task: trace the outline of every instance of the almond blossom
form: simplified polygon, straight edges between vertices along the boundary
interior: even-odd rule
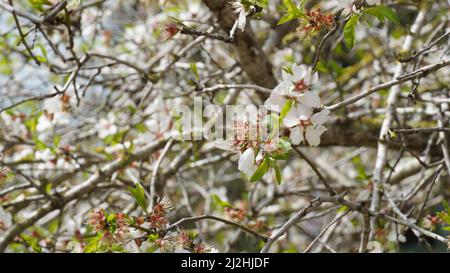
[[[261,116],[259,114],[256,120],[239,120],[235,122],[233,130],[233,135],[225,140],[216,140],[215,144],[217,148],[230,151],[235,152],[239,155],[238,169],[244,173],[250,178],[254,174],[258,167],[267,155],[273,153],[282,152],[283,148],[279,148],[280,139],[276,130],[270,131],[267,125],[261,120]]]
[[[268,99],[266,100],[265,104],[271,111],[278,111],[285,105],[288,100],[292,100],[310,108],[319,108],[321,105],[321,101],[318,95],[310,90],[318,81],[318,72],[314,73],[311,68],[308,68],[304,65],[300,65],[294,64],[292,67],[292,74],[285,71],[282,72],[282,81],[273,91]]]
[[[293,145],[298,145],[306,140],[309,145],[314,146],[318,146],[320,143],[320,136],[327,130],[323,125],[329,118],[330,111],[326,109],[314,114],[307,108],[305,109],[302,105],[298,105],[288,113],[284,119],[283,123],[286,127],[290,128],[290,137]]]

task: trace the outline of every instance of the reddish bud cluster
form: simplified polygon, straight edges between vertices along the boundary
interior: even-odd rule
[[[88,214],[88,218],[87,223],[92,227],[94,232],[96,232],[103,231],[106,227],[106,218],[105,213],[103,209],[92,209]]]
[[[152,212],[148,215],[147,220],[149,223],[151,228],[157,229],[159,230],[163,230],[168,223],[168,221],[166,218],[167,213],[173,210],[174,208],[174,204],[168,198],[164,197],[158,201],[154,206]]]
[[[305,14],[307,18],[301,20],[299,27],[298,26],[297,31],[300,37],[309,37],[313,36],[323,28],[327,28],[329,30],[333,28],[334,24],[334,18],[333,14],[323,13],[321,12],[320,8],[311,10],[307,10]]]
[[[164,23],[160,28],[160,39],[163,41],[169,40],[179,32],[179,28],[178,27],[175,23],[171,22],[169,23]]]

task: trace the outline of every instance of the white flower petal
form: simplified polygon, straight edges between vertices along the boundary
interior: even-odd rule
[[[285,105],[286,101],[286,99],[282,96],[274,92],[272,92],[270,96],[265,102],[264,104],[266,105],[268,110],[274,111],[276,112],[280,112],[282,107]]]
[[[325,123],[329,118],[329,113],[331,112],[327,109],[325,109],[323,110],[313,115],[312,115],[311,119],[310,119],[313,124],[317,124],[321,125]]]
[[[291,109],[291,111],[289,111],[283,120],[283,122],[284,126],[288,127],[292,127],[298,125],[300,121],[294,107],[294,109]]]
[[[299,104],[293,109],[296,113],[298,119],[301,120],[309,120],[313,112],[312,108],[306,106],[301,104]]]
[[[238,165],[238,169],[243,172],[248,176],[251,176],[256,169],[254,165],[255,154],[252,148],[249,148],[240,156]]]
[[[306,128],[306,132],[305,136],[307,141],[309,145],[314,146],[318,146],[320,143],[320,136],[327,130],[324,126],[320,125],[315,125],[317,126],[310,126]]]
[[[303,94],[303,95],[298,97],[298,101],[302,104],[308,107],[315,108],[317,108],[321,106],[321,102],[320,98],[317,94],[313,92],[308,91]]]
[[[295,80],[298,81],[304,78],[306,74],[304,73],[309,70],[307,68],[305,65],[299,65],[295,64],[292,66],[292,70],[294,75]]]
[[[284,81],[282,82],[274,88],[274,92],[279,93],[281,95],[285,95],[289,93],[290,88],[292,84],[290,81]]]
[[[297,145],[304,141],[304,137],[303,135],[304,131],[302,126],[298,126],[294,128],[292,128],[290,133],[290,137],[292,144]]]

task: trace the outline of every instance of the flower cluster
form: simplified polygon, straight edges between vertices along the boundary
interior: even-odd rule
[[[200,252],[218,252],[215,248],[197,240],[195,235],[179,230],[176,232],[172,232],[167,228],[169,223],[167,216],[175,207],[173,202],[166,197],[163,197],[156,202],[151,211],[143,217],[132,217],[124,213],[107,214],[103,209],[96,209],[92,210],[88,213],[86,222],[95,235],[86,241],[82,239],[78,238],[79,243],[78,247],[80,251],[89,252],[124,251],[131,248],[131,245],[139,251],[145,251],[176,252],[185,251],[197,253]]]
[[[274,111],[277,109],[289,109],[282,121],[284,126],[289,129],[291,142],[292,144],[297,145],[301,143],[306,143],[312,146],[318,146],[320,143],[320,137],[327,129],[322,125],[329,119],[329,109],[320,110],[321,104],[321,99],[312,89],[318,80],[318,74],[311,69],[303,65],[297,65],[295,63],[289,71],[283,71],[282,77],[283,81],[275,88],[265,103],[268,108]]]
[[[270,118],[272,116],[265,116],[258,113],[257,115],[246,115],[235,121],[232,136],[223,141],[219,140],[215,142],[218,148],[235,152],[239,154],[239,158],[238,169],[251,178],[262,163],[270,160],[274,161],[274,158],[282,154],[286,154],[290,148],[284,139],[280,138],[278,131],[279,127],[276,120]]]
[[[325,13],[321,12],[320,8],[309,10],[305,10],[305,17],[300,18],[300,23],[297,29],[297,33],[300,38],[311,37],[318,33],[321,30],[325,28],[329,30],[332,29],[335,23],[333,14]]]
[[[238,169],[243,172],[253,181],[260,179],[271,167],[274,171],[277,181],[281,183],[281,173],[277,164],[276,160],[286,160],[289,156],[292,144],[297,145],[302,143],[317,147],[320,143],[320,137],[327,130],[323,125],[329,118],[329,110],[325,109],[321,110],[322,103],[320,97],[312,90],[318,81],[318,74],[304,65],[294,65],[289,69],[283,70],[281,83],[272,91],[269,97],[265,102],[265,109],[272,112],[268,114],[257,112],[256,115],[245,115],[234,122],[233,134],[224,141],[220,140],[216,141],[216,146],[222,149],[232,151],[239,154]],[[285,136],[289,135],[290,140]]]
[[[153,208],[152,212],[148,215],[147,220],[151,228],[155,229],[156,230],[164,230],[166,226],[169,222],[166,217],[168,213],[174,209],[175,208],[173,202],[166,197],[164,197],[158,201]]]

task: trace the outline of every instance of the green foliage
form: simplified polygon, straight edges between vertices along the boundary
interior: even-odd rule
[[[35,251],[35,252],[40,253],[42,252],[42,248],[39,245],[39,238],[34,236],[28,235],[24,233],[23,232],[20,236],[21,239]]]
[[[232,207],[230,203],[221,199],[218,195],[214,194],[212,196],[213,201],[219,206],[223,208],[227,207],[230,208]]]
[[[268,157],[266,156],[260,164],[254,174],[251,176],[250,181],[253,182],[254,182],[260,179],[266,174],[270,167]]]
[[[344,39],[346,46],[350,49],[354,47],[355,43],[355,32],[356,26],[360,18],[360,16],[356,14],[353,14],[347,22],[344,27]]]
[[[386,19],[394,23],[394,24],[401,25],[400,21],[395,10],[391,8],[382,5],[378,5],[373,7],[367,8],[363,10],[363,13],[368,14],[374,16],[379,20],[384,23],[385,19]]]
[[[132,195],[135,199],[137,203],[146,213],[148,212],[147,203],[145,195],[145,191],[141,184],[137,183],[135,188],[131,187],[129,187],[129,189]]]
[[[301,1],[301,2],[300,6],[295,5],[293,1],[291,0],[283,0],[283,3],[286,10],[286,14],[278,21],[278,25],[280,25],[286,23],[295,19],[305,18],[306,17],[303,11],[302,12],[304,5],[304,1]]]
[[[29,5],[34,9],[35,9],[42,12],[46,10],[45,6],[50,6],[51,4],[51,2],[47,0],[28,0]]]

